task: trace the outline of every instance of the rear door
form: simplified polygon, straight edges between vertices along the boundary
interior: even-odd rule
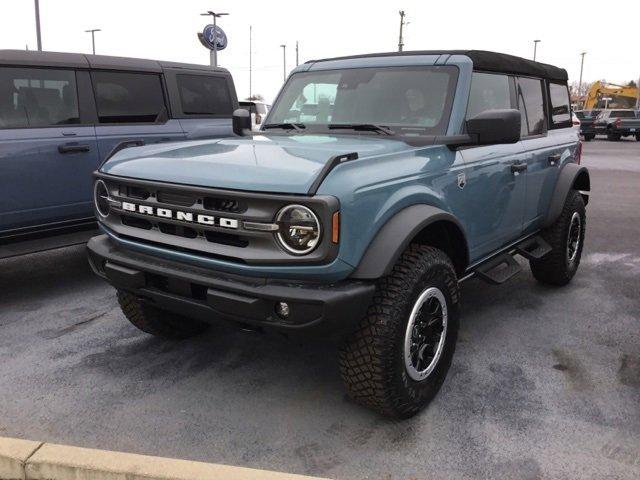
[[[518,105],[522,117],[521,143],[527,163],[525,204],[524,210],[523,233],[529,233],[538,229],[547,213],[561,165],[571,156],[570,147],[575,146],[577,139],[576,131],[572,129],[572,123],[569,96],[566,84],[551,83],[548,91],[544,80],[519,76],[517,80]]]
[[[88,218],[92,217],[91,173],[98,165],[98,154],[94,126],[84,121],[79,104],[77,74],[73,69],[10,67],[0,67],[0,231]]]
[[[178,119],[171,119],[161,73],[102,71],[96,70],[91,72],[91,76],[97,112],[96,132],[100,156],[102,160],[121,142],[133,140],[142,140],[145,144],[174,141],[184,139],[185,135]]]

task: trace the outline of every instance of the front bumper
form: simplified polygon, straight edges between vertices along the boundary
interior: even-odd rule
[[[374,293],[374,283],[346,280],[330,284],[268,279],[240,276],[179,263],[132,251],[118,246],[104,234],[91,239],[87,246],[90,265],[96,274],[104,278],[116,288],[132,292],[144,301],[163,309],[210,323],[231,322],[240,326],[279,331],[307,333],[323,337],[343,336],[351,331],[365,314]],[[285,319],[278,316],[275,309],[277,302],[287,302],[291,313]]]

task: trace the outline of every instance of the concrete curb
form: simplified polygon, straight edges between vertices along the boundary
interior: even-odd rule
[[[205,479],[218,480],[327,480],[312,477],[222,465],[133,454],[90,449],[0,437],[0,480],[201,480]]]

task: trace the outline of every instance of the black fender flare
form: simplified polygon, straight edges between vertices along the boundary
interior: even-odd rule
[[[571,189],[575,189],[581,192],[586,192],[590,191],[590,176],[587,168],[575,163],[568,163],[561,170],[552,196],[550,205],[543,226],[544,228],[548,227],[554,223],[561,213],[568,194]],[[586,203],[588,203],[588,194],[582,193]]]
[[[376,279],[389,274],[402,253],[416,237],[429,226],[437,222],[446,222],[458,230],[464,250],[461,254],[460,271],[464,270],[468,264],[469,258],[468,248],[464,229],[458,219],[452,214],[434,206],[423,204],[417,204],[405,208],[394,215],[382,226],[367,248],[351,278],[360,279]]]

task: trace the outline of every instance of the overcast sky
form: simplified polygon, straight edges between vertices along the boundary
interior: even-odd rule
[[[637,16],[589,11],[586,1],[539,0],[514,2],[453,0],[354,1],[338,0],[304,1],[174,0],[40,0],[43,48],[50,51],[91,52],[91,38],[86,29],[100,27],[103,31],[96,34],[97,53],[207,64],[210,56],[195,36],[209,20],[198,15],[209,9],[231,13],[219,22],[229,38],[229,48],[219,53],[219,64],[229,69],[233,74],[239,98],[245,98],[249,92],[249,25],[253,25],[253,92],[262,94],[270,101],[282,85],[283,68],[281,44],[287,44],[287,70],[295,66],[295,41],[300,41],[300,63],[315,58],[397,50],[400,9],[405,9],[409,23],[405,28],[405,49],[486,49],[532,58],[533,40],[539,38],[538,60],[566,68],[572,81],[579,78],[580,52],[587,51],[583,79],[589,81],[604,78],[616,84],[640,77],[640,57],[629,46],[638,44],[639,30]],[[34,0],[0,0],[0,48],[36,49]],[[627,46],[616,50],[611,45]],[[607,33],[606,21],[612,25]]]

